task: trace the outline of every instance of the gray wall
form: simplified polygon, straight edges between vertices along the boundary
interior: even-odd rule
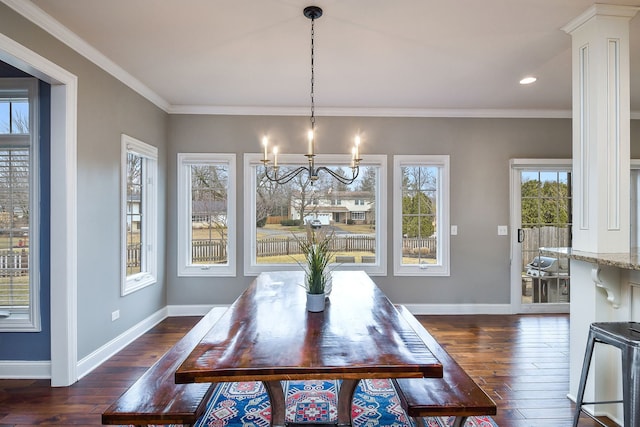
[[[387,208],[388,254],[387,277],[375,277],[376,282],[394,302],[417,304],[493,303],[510,304],[509,265],[509,238],[497,235],[497,225],[509,225],[509,158],[569,158],[571,154],[571,119],[449,119],[427,118],[338,118],[318,117],[317,121],[319,153],[346,153],[354,133],[358,130],[364,133],[363,154],[388,154],[388,204]],[[451,277],[394,277],[392,263],[392,171],[394,154],[449,154],[451,163],[451,224],[458,225],[458,236],[451,236]],[[303,117],[263,117],[170,115],[169,121],[168,176],[168,206],[176,206],[176,153],[181,152],[232,152],[237,154],[238,173],[237,222],[243,225],[243,152],[260,152],[260,138],[265,132],[278,143],[284,153],[303,153],[308,119]],[[238,227],[238,276],[234,278],[179,278],[176,274],[176,209],[170,208],[167,213],[167,275],[169,304],[218,303],[231,303],[251,281],[253,277],[243,277],[243,242],[245,227]]]
[[[302,153],[308,121],[305,117],[248,117],[168,115],[81,56],[0,3],[0,30],[7,36],[78,76],[78,357],[82,358],[168,304],[229,304],[251,281],[252,277],[243,277],[242,247],[244,227],[238,226],[238,276],[234,278],[177,278],[176,273],[176,152],[234,152],[238,154],[238,224],[242,224],[242,153],[260,151],[260,136],[266,132],[276,139],[285,153]],[[446,278],[417,278],[393,277],[391,259],[387,267],[389,275],[375,280],[394,301],[400,303],[509,303],[509,238],[496,236],[496,225],[508,223],[508,159],[513,158],[568,158],[571,153],[571,121],[567,119],[472,119],[332,118],[318,117],[319,148],[324,154],[345,152],[356,129],[365,133],[366,141],[362,152],[389,155],[389,189],[392,178],[392,154],[451,154],[451,223],[459,226],[459,234],[451,239],[451,276]],[[120,297],[120,252],[119,205],[120,133],[124,133],[159,147],[160,260],[159,283],[125,297]],[[640,122],[632,123],[632,141],[638,141]],[[632,156],[640,159],[640,143],[632,143]],[[111,312],[120,309],[121,319],[111,323]],[[11,345],[11,334],[2,334],[3,345]],[[389,205],[387,228],[391,230],[392,214]],[[390,240],[386,251],[392,253]]]
[[[78,125],[77,130],[78,200],[78,357],[82,358],[166,305],[165,279],[162,267],[165,256],[164,215],[166,203],[166,132],[167,114],[162,111],[117,80],[4,5],[0,3],[0,30],[7,36],[60,66],[78,77]],[[159,236],[160,269],[159,283],[125,297],[120,297],[120,136],[122,132],[158,147],[160,168],[159,181],[159,222],[162,226]],[[121,317],[117,322],[111,322],[111,312],[120,309]],[[3,344],[11,345],[11,334],[2,334]]]

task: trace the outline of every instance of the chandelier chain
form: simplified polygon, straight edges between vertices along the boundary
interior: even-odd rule
[[[315,129],[315,113],[314,90],[314,85],[315,81],[314,70],[314,37],[315,33],[314,30],[315,18],[312,18],[311,21],[311,90],[310,94],[311,102],[311,116],[310,118],[312,130],[313,132]]]

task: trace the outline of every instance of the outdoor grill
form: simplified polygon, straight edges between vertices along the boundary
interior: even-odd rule
[[[530,263],[526,265],[526,273],[531,283],[533,292],[532,299],[533,303],[562,302],[568,302],[569,286],[569,270],[568,259],[543,256],[536,256]],[[523,278],[523,295],[526,295],[526,282]]]
[[[544,256],[536,256],[530,263],[526,265],[526,274],[533,277],[540,277],[551,276],[566,275],[568,274],[566,260],[558,260],[557,258]]]

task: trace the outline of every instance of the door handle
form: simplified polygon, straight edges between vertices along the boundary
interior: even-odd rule
[[[524,240],[524,230],[520,228],[517,231],[517,241],[518,243],[522,243]]]

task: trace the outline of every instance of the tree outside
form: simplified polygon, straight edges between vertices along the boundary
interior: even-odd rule
[[[569,185],[567,181],[555,176],[555,172],[553,177],[536,176],[531,179],[524,179],[521,185],[521,223],[523,228],[531,228],[544,224],[562,226],[566,226],[569,222],[570,217],[569,192]]]

